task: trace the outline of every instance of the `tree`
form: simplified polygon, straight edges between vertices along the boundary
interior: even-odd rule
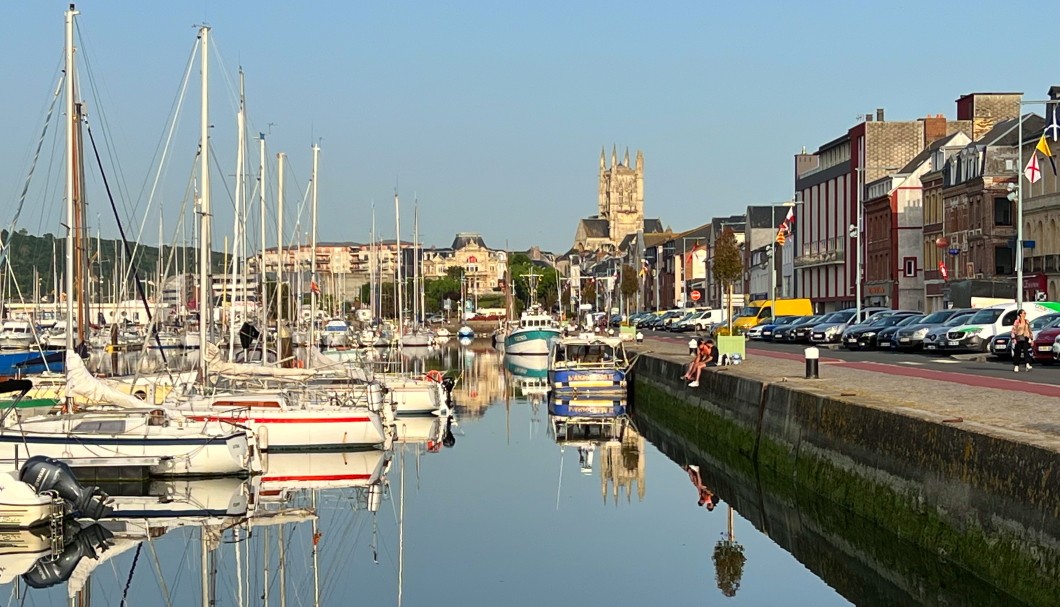
[[[583,287],[581,291],[581,299],[580,303],[585,304],[589,304],[595,307],[596,298],[597,296],[595,280],[589,280]]]
[[[740,586],[743,569],[746,559],[742,546],[734,541],[724,539],[716,544],[713,554],[713,562],[715,566],[716,580],[719,590],[727,597],[734,597]]]
[[[731,228],[726,227],[715,243],[713,274],[715,281],[726,286],[727,291],[729,332],[731,333],[732,309],[732,286],[743,274],[743,264],[740,253],[739,246],[736,241],[735,234]]]
[[[621,272],[620,291],[625,301],[629,301],[632,297],[636,295],[640,288],[640,282],[635,269],[629,265],[623,265]],[[628,303],[627,304],[628,311]]]

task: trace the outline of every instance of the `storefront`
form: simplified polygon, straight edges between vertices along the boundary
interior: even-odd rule
[[[1023,280],[1023,297],[1024,301],[1050,301],[1053,294],[1049,292],[1047,276],[1043,273],[1034,273],[1036,274],[1024,275]]]

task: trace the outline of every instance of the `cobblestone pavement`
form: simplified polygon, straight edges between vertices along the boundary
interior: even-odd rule
[[[1040,394],[1024,389],[1033,383],[1033,373],[1012,380],[990,379],[997,387],[967,384],[963,378],[944,379],[952,374],[944,371],[903,368],[893,365],[830,360],[820,364],[820,379],[805,379],[805,365],[801,358],[751,350],[741,365],[718,368],[717,372],[732,373],[765,382],[786,382],[810,392],[944,423],[960,424],[968,430],[1041,446],[1060,453],[1060,397]],[[642,352],[680,362],[689,361],[687,340],[647,337],[643,343],[630,346],[630,352]],[[1056,387],[1038,384],[1052,390]]]

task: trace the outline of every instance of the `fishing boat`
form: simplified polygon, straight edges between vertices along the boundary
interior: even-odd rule
[[[561,338],[556,344],[549,357],[548,379],[554,396],[564,397],[601,396],[624,397],[627,393],[627,373],[631,365],[620,338],[587,333]]]
[[[522,313],[517,327],[508,332],[504,339],[505,352],[509,354],[547,356],[552,346],[563,335],[555,319],[538,305],[534,305]]]

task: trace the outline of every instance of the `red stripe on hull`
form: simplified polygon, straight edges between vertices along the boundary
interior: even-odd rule
[[[371,478],[372,474],[336,474],[332,475],[298,475],[270,477],[263,477],[261,482],[279,482],[302,481],[327,481],[350,480],[363,480]]]
[[[295,423],[318,424],[343,423],[368,423],[372,421],[369,417],[346,418],[255,418],[229,417],[207,416],[188,416],[188,418],[197,421],[210,421],[230,423],[246,423],[251,422],[265,424],[290,424]]]

